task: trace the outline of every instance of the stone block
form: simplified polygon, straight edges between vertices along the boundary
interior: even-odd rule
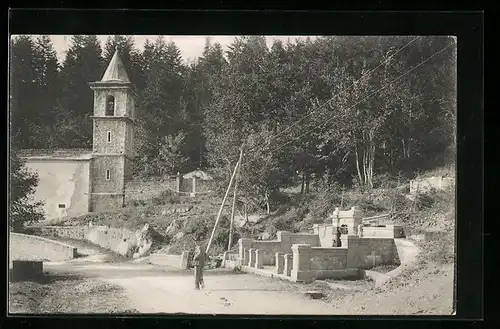
[[[37,278],[43,275],[43,260],[13,260],[12,263],[13,266],[11,279],[14,281],[27,280]]]
[[[297,282],[302,282],[309,283],[314,281],[313,275],[311,271],[307,270],[308,271],[298,271],[294,269],[292,269],[291,274],[292,279]]]
[[[294,244],[293,246],[292,244],[293,262],[293,269],[299,271],[309,271],[310,269],[311,255],[311,245],[303,244]]]

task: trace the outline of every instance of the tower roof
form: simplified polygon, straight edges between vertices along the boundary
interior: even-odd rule
[[[118,50],[116,50],[103,76],[101,80],[103,82],[120,81],[118,82],[130,83],[127,73],[123,64],[118,54]]]

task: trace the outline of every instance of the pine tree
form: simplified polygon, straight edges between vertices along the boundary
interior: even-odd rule
[[[109,63],[109,62],[117,49],[131,81],[135,86],[137,90],[142,90],[144,83],[144,77],[141,66],[141,55],[134,43],[134,40],[132,36],[115,35],[108,37],[104,46],[103,53],[104,63]]]
[[[84,36],[80,35],[74,35],[71,40],[71,45],[66,55],[61,72],[63,85],[60,103],[60,111],[63,111],[63,117],[69,117],[76,118],[81,123],[81,139],[71,141],[72,147],[90,147],[92,139],[92,122],[90,118],[93,111],[93,94],[88,85],[89,82],[97,81],[101,79],[105,69],[101,54],[101,50],[99,41],[95,35]]]
[[[37,83],[39,80],[37,77],[35,49],[35,42],[30,36],[21,36],[11,40],[10,82],[10,100],[11,136],[15,136],[15,140],[20,148],[26,148],[30,147],[31,132],[29,128],[36,121],[37,115],[37,99],[33,96],[37,94]]]

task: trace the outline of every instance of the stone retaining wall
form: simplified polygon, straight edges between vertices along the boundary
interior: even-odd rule
[[[10,232],[9,235],[9,255],[10,261],[17,260],[37,260],[60,261],[69,260],[75,258],[77,255],[77,248],[73,246],[41,237],[37,236]]]
[[[43,226],[45,227],[35,228],[32,230],[40,232],[41,235],[48,236],[56,236],[66,238],[81,240],[85,240],[124,256],[128,257],[132,257],[136,244],[137,244],[135,231],[124,229],[110,228],[106,226],[94,226],[90,227],[86,226]]]
[[[148,262],[155,265],[165,266],[180,269],[189,269],[190,265],[191,253],[185,250],[181,255],[163,254],[157,253],[153,254],[148,257]]]

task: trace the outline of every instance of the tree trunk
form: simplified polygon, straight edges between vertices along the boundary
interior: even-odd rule
[[[265,195],[265,199],[267,214],[270,214],[270,208],[269,195],[267,191],[266,191]]]
[[[248,223],[248,206],[246,202],[244,205],[244,213],[245,223]]]
[[[309,193],[310,181],[310,177],[309,172],[306,172],[305,179],[305,193]]]
[[[368,171],[367,182],[369,187],[373,189],[373,171],[375,156],[374,132],[370,130],[369,134],[368,159],[367,167],[368,165]]]
[[[302,172],[301,187],[301,194],[305,193],[304,192],[305,184],[305,175],[303,170]]]
[[[359,179],[360,184],[363,184],[362,174],[361,173],[360,166],[359,155],[358,150],[357,143],[355,143],[355,153],[356,167]]]

